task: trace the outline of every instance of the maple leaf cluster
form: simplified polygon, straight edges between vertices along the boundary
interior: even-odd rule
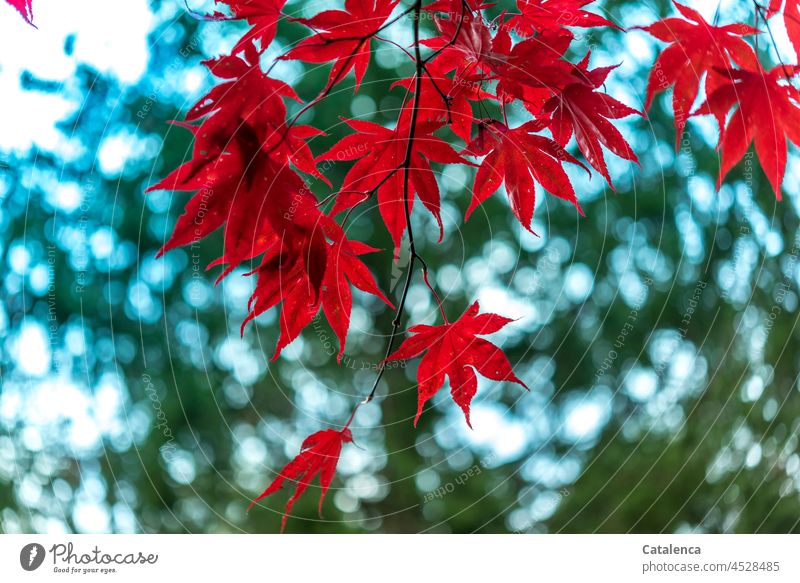
[[[688,119],[692,116],[712,114],[721,130],[718,145],[721,155],[718,188],[726,175],[742,158],[753,143],[764,172],[776,196],[780,200],[787,158],[787,139],[800,146],[800,93],[795,85],[798,66],[781,63],[768,71],[763,67],[753,46],[748,40],[761,34],[761,29],[742,23],[720,25],[709,23],[696,10],[676,2],[675,7],[682,18],[669,17],[642,28],[655,38],[669,44],[658,56],[648,80],[645,109],[649,108],[656,94],[672,88],[672,106],[676,127],[676,150],[680,142]],[[791,43],[800,56],[800,0],[771,0],[766,8],[755,2],[756,16],[768,21],[777,15],[782,15]],[[696,109],[692,108],[700,92],[704,86],[704,100]]]
[[[430,281],[427,264],[416,250],[411,220],[416,198],[438,226],[438,242],[445,236],[436,167],[458,164],[476,168],[465,220],[501,187],[518,222],[531,231],[537,188],[566,201],[583,213],[567,168],[597,173],[614,189],[607,154],[638,164],[637,156],[614,122],[640,112],[605,93],[605,83],[616,66],[590,67],[591,51],[573,60],[575,28],[619,27],[587,7],[593,0],[517,0],[515,11],[500,11],[481,0],[414,0],[407,6],[398,0],[344,0],[343,9],[324,10],[307,19],[284,16],[284,0],[215,0],[222,10],[198,17],[207,20],[242,20],[249,26],[229,53],[203,62],[219,82],[174,124],[193,134],[192,157],[150,188],[193,193],[161,252],[195,243],[222,229],[222,254],[208,266],[222,268],[218,281],[245,264],[256,281],[242,328],[267,310],[279,309],[279,333],[273,360],[322,312],[339,342],[338,361],[343,357],[350,325],[354,289],[375,297],[396,311],[386,353],[366,402],[372,400],[387,362],[421,358],[417,369],[418,403],[413,425],[417,424],[427,402],[449,381],[451,395],[471,428],[470,407],[478,388],[478,377],[524,385],[501,348],[481,336],[498,332],[513,321],[497,314],[482,313],[476,301],[453,323]],[[641,29],[668,45],[659,53],[648,80],[644,109],[649,109],[657,95],[671,88],[677,147],[690,117],[712,114],[720,127],[720,183],[753,144],[769,183],[779,199],[787,161],[787,139],[800,146],[800,93],[795,85],[800,66],[783,62],[767,71],[759,59],[760,24],[782,19],[794,50],[800,55],[800,0],[754,1],[754,25],[709,23],[699,12],[675,1],[678,17],[667,17]],[[297,123],[303,113],[320,104],[353,72],[356,92],[370,68],[371,55],[379,43],[401,50],[414,64],[414,75],[394,82],[389,90],[405,95],[395,123],[388,127],[361,119],[342,119],[349,132],[326,151],[314,153],[311,142],[325,134],[320,128]],[[345,443],[354,441],[350,428],[358,405],[343,428],[314,432],[253,504],[293,481],[296,489],[284,508],[282,530],[294,504],[318,475],[321,488],[320,511]],[[370,201],[377,204],[380,217],[393,242],[395,260],[405,237],[412,253],[406,283],[395,308],[362,258],[379,250],[347,237],[344,226],[354,209]],[[331,65],[327,80],[315,98],[304,103],[290,84],[273,77],[261,64],[283,18],[306,27],[309,35],[277,59]],[[413,271],[418,266],[440,310],[442,325],[411,324],[408,337],[394,351]],[[318,168],[325,161],[352,163],[341,185],[336,189]],[[385,38],[382,31],[402,21],[413,28],[413,44],[407,48]],[[31,26],[33,0],[7,0]],[[307,180],[314,178],[332,189],[330,196],[318,201]],[[422,15],[433,21],[432,35],[422,39]],[[296,102],[296,113],[289,115],[288,102]],[[508,118],[527,120],[510,125]]]
[[[637,156],[615,123],[640,112],[605,93],[605,83],[616,67],[590,67],[591,53],[572,59],[576,28],[618,27],[588,7],[592,0],[517,0],[516,9],[489,19],[483,0],[414,0],[409,7],[396,0],[344,0],[343,9],[325,10],[307,19],[283,16],[284,0],[217,0],[225,9],[205,17],[212,20],[245,20],[249,28],[229,53],[204,63],[219,82],[176,124],[194,134],[192,157],[151,188],[193,193],[162,251],[198,242],[220,228],[223,232],[222,255],[208,267],[221,266],[220,280],[245,263],[256,280],[244,325],[269,309],[279,309],[279,334],[273,360],[322,312],[339,341],[339,361],[345,351],[355,289],[374,296],[396,311],[386,353],[366,403],[373,398],[386,362],[421,358],[417,369],[418,401],[415,426],[427,402],[449,381],[451,395],[470,425],[470,407],[478,387],[478,377],[524,385],[501,348],[481,336],[498,332],[512,321],[497,314],[481,313],[477,301],[452,323],[428,276],[428,265],[416,250],[411,221],[416,199],[437,224],[439,242],[445,237],[436,167],[458,164],[477,168],[465,220],[501,187],[520,226],[531,231],[537,188],[568,202],[583,214],[567,168],[598,174],[614,189],[607,162],[609,154],[637,164]],[[786,65],[765,73],[748,38],[759,30],[743,24],[720,26],[709,24],[695,11],[676,3],[682,18],[666,18],[643,29],[669,46],[659,56],[648,84],[646,108],[657,94],[673,86],[673,105],[679,136],[690,115],[713,114],[721,126],[722,178],[753,142],[772,185],[778,193],[786,162],[785,135],[798,144],[797,91],[789,81],[798,68]],[[369,70],[372,52],[377,44],[390,45],[406,54],[414,64],[413,76],[396,81],[390,88],[404,97],[396,122],[387,127],[362,119],[342,119],[349,132],[325,152],[313,153],[313,140],[325,134],[321,129],[297,123],[303,113],[322,103],[352,72],[356,91]],[[347,237],[343,227],[354,209],[369,202],[378,207],[380,218],[393,242],[395,260],[405,237],[412,251],[408,277],[396,308],[383,292],[362,258],[379,250]],[[285,508],[283,521],[316,475],[321,483],[320,510],[344,445],[352,441],[350,426],[358,406],[344,427],[314,433],[254,503],[276,492],[290,479],[296,488]],[[329,76],[316,97],[304,104],[289,84],[274,78],[260,64],[282,17],[307,27],[309,34],[277,59],[330,65]],[[411,324],[408,337],[393,351],[405,306],[409,283],[416,266],[439,306],[442,325]],[[408,49],[384,38],[383,31],[403,21],[413,29],[413,43]],[[340,187],[334,188],[318,167],[330,160],[351,164]],[[763,7],[764,17],[796,14],[799,0],[788,0]],[[330,195],[319,201],[307,182],[311,177],[333,188]],[[702,78],[707,96],[696,112],[689,112],[700,91]],[[434,22],[430,36],[422,38],[422,14]],[[798,27],[788,27],[797,47]],[[288,115],[287,103],[294,101],[296,113]]]
[[[256,281],[242,328],[267,310],[279,309],[279,332],[273,360],[322,312],[339,342],[338,361],[343,357],[350,325],[354,289],[375,297],[396,311],[386,353],[366,402],[372,400],[387,362],[421,358],[417,369],[418,403],[413,425],[417,424],[426,404],[449,381],[451,395],[471,428],[470,407],[478,388],[478,377],[524,385],[500,347],[482,337],[499,331],[513,321],[498,314],[482,313],[476,301],[452,323],[429,277],[427,264],[416,250],[411,220],[416,198],[438,226],[438,242],[445,238],[437,166],[462,165],[476,168],[465,220],[501,187],[518,222],[531,231],[537,188],[566,201],[583,214],[568,168],[597,173],[614,189],[607,154],[638,164],[637,156],[614,122],[640,112],[605,93],[605,82],[616,66],[590,67],[591,51],[572,61],[576,28],[619,28],[589,7],[593,0],[517,0],[515,11],[499,11],[482,0],[413,0],[408,7],[399,0],[344,0],[343,9],[324,10],[306,19],[283,15],[285,0],[215,0],[222,10],[198,17],[207,20],[242,20],[249,26],[229,53],[203,62],[219,82],[174,124],[193,134],[192,157],[150,188],[193,193],[161,252],[195,243],[222,229],[222,254],[208,266],[222,268],[218,281],[245,264]],[[644,109],[649,109],[657,95],[671,88],[677,147],[690,117],[712,114],[720,127],[720,183],[753,144],[769,183],[779,199],[787,161],[787,139],[800,146],[800,93],[795,85],[800,66],[782,62],[768,71],[759,60],[760,24],[782,18],[794,51],[800,55],[800,0],[754,1],[754,25],[709,23],[699,12],[675,1],[678,17],[667,17],[641,29],[668,45],[659,53],[648,80]],[[353,72],[356,92],[369,69],[373,51],[379,43],[400,49],[414,64],[414,75],[394,82],[389,90],[405,95],[396,121],[390,128],[362,119],[342,119],[349,132],[325,152],[313,153],[312,141],[326,134],[321,129],[297,123],[303,113],[320,104]],[[284,510],[282,529],[294,504],[318,475],[321,488],[320,507],[332,482],[343,445],[354,441],[350,428],[358,405],[343,428],[315,432],[253,504],[280,490],[289,479],[296,487]],[[344,226],[354,209],[371,201],[376,204],[397,256],[405,237],[412,253],[406,281],[397,307],[385,296],[363,258],[380,250],[347,237]],[[273,77],[261,64],[283,18],[306,27],[310,34],[277,59],[331,65],[327,80],[315,98],[304,103],[290,84]],[[413,271],[418,266],[440,310],[442,325],[411,324],[408,337],[394,351]],[[381,35],[384,30],[403,21],[413,29],[413,45],[407,49]],[[318,168],[325,161],[352,163],[341,185],[336,189]],[[32,0],[6,0],[33,26]],[[307,180],[314,178],[332,189],[330,196],[318,201]],[[434,21],[432,35],[422,39],[422,14]],[[298,103],[290,117],[288,102]],[[527,120],[510,125],[508,118]]]
[[[452,323],[428,278],[427,265],[415,250],[410,221],[416,197],[438,225],[438,241],[445,236],[435,164],[477,166],[468,216],[504,184],[513,214],[530,231],[535,205],[536,185],[581,209],[564,164],[597,171],[611,184],[604,150],[634,162],[636,156],[612,121],[638,112],[601,91],[613,67],[590,69],[589,54],[574,64],[567,57],[575,27],[613,26],[607,19],[585,10],[586,0],[520,0],[517,12],[488,21],[483,6],[474,0],[441,0],[404,7],[395,0],[345,0],[343,10],[326,10],[309,18],[290,19],[307,27],[311,33],[278,59],[330,64],[330,75],[316,98],[299,106],[299,113],[288,117],[287,102],[302,102],[291,86],[270,76],[261,65],[261,56],[274,39],[284,4],[282,0],[217,0],[228,9],[204,17],[213,20],[244,20],[251,26],[229,53],[204,63],[219,82],[188,111],[185,121],[175,123],[194,135],[192,157],[150,188],[194,193],[160,252],[195,243],[219,229],[223,230],[223,253],[208,267],[221,266],[220,280],[240,265],[256,263],[248,274],[257,277],[244,325],[269,309],[279,309],[279,336],[273,359],[322,311],[339,341],[339,360],[345,349],[355,288],[392,305],[361,258],[378,250],[347,237],[342,226],[353,209],[371,200],[378,202],[380,217],[393,241],[395,259],[406,235],[412,244],[412,263],[424,266],[424,279],[440,306],[442,325],[411,325],[408,338],[392,352],[409,285],[401,296],[386,357],[379,367],[377,383],[386,362],[422,357],[417,372],[419,398],[415,426],[427,402],[449,381],[451,395],[470,425],[470,406],[478,387],[478,374],[490,380],[514,382],[526,388],[499,347],[480,336],[496,333],[512,321],[497,314],[481,313],[477,301]],[[414,76],[396,81],[390,89],[406,94],[395,124],[388,128],[362,119],[343,119],[350,132],[326,151],[313,154],[310,141],[325,134],[320,129],[296,123],[302,113],[321,103],[352,71],[357,89],[369,68],[374,43],[386,42],[380,32],[401,20],[412,21],[415,41],[408,54],[415,64]],[[280,490],[288,479],[295,482],[295,491],[285,507],[283,525],[296,500],[319,474],[322,500],[329,487],[344,443],[353,441],[348,425],[313,434],[254,503]],[[331,185],[317,165],[330,160],[352,163],[327,213],[306,182],[311,177]],[[421,14],[432,16],[436,32],[428,38],[420,38]],[[511,107],[532,118],[512,128],[506,118]],[[484,113],[491,102],[503,119],[474,116],[479,103]],[[565,150],[573,135],[586,164]]]

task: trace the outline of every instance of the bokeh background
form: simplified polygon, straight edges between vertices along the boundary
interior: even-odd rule
[[[453,317],[477,298],[485,309],[519,319],[495,337],[532,390],[481,381],[470,432],[445,389],[413,429],[415,363],[386,372],[376,402],[361,408],[352,428],[358,447],[346,446],[322,518],[316,516],[316,487],[296,505],[289,532],[792,532],[800,520],[800,372],[798,323],[800,160],[791,152],[782,202],[776,200],[754,156],[742,162],[717,192],[716,125],[708,118],[692,120],[676,155],[667,95],[661,95],[646,119],[630,118],[619,124],[641,159],[639,167],[608,156],[617,191],[613,193],[599,177],[572,173],[586,216],[540,192],[533,236],[522,231],[500,194],[464,225],[472,174],[467,168],[447,168],[441,175],[447,236],[440,246],[432,235],[420,244]],[[380,304],[358,295],[344,364],[336,366],[334,337],[323,320],[310,327],[276,363],[267,363],[277,337],[274,312],[238,335],[253,282],[241,269],[214,288],[214,274],[197,270],[219,254],[221,239],[154,257],[186,203],[186,195],[142,191],[189,155],[189,134],[171,125],[213,82],[199,61],[229,50],[242,31],[240,23],[197,21],[180,1],[35,0],[36,31],[5,4],[0,5],[0,295],[0,531],[5,532],[276,532],[287,491],[247,514],[247,504],[297,452],[306,434],[345,422],[355,402],[368,391],[393,318]],[[382,44],[357,97],[350,81],[304,118],[331,134],[311,145],[319,153],[345,133],[340,114],[392,123],[403,95],[390,82],[412,72],[407,58],[395,46]],[[641,31],[595,31],[587,37],[578,29],[574,57],[593,47],[592,65],[620,64],[607,83],[608,93],[641,110],[646,79],[660,45]],[[671,11],[668,1],[608,1],[595,8],[626,27],[647,24]],[[274,74],[294,81],[305,100],[318,93],[328,69],[286,61]],[[386,250],[391,245],[374,208],[351,221],[354,236]],[[368,258],[382,287],[397,295],[402,272],[386,251]],[[436,308],[418,278],[410,291],[410,321],[434,323]],[[795,62],[781,23],[774,21],[775,47],[764,34],[758,44],[764,60]],[[721,0],[720,21],[755,21],[752,2]],[[284,21],[268,60],[302,37],[303,28]],[[285,11],[307,17],[333,3],[294,0]],[[410,27],[399,24],[385,33],[394,42],[410,42]],[[712,20],[718,2],[687,1]],[[336,185],[347,168],[334,166],[327,172]],[[436,232],[421,214],[417,232]],[[210,12],[214,3],[197,1],[192,8]]]

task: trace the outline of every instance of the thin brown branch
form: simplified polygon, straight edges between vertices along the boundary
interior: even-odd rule
[[[385,358],[378,364],[377,373],[371,391],[363,403],[369,403],[374,397],[381,379],[385,370],[386,359],[391,355],[395,340],[398,335],[416,261],[421,259],[416,251],[413,230],[411,223],[410,200],[410,175],[414,141],[421,97],[421,84],[424,65],[421,54],[419,33],[421,6],[422,0],[414,0],[413,11],[413,28],[415,63],[415,90],[413,99],[408,141],[405,156],[402,167],[404,174],[403,197],[405,218],[409,241],[409,247],[411,256],[402,293],[395,317],[392,323],[392,330],[388,341]]]

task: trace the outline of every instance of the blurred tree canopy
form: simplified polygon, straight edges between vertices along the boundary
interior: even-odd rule
[[[667,95],[661,95],[645,119],[627,118],[623,129],[641,160],[640,166],[609,160],[616,193],[596,177],[573,176],[585,216],[540,192],[533,237],[521,231],[500,195],[464,224],[472,173],[452,167],[440,175],[448,239],[422,241],[424,254],[451,308],[462,310],[472,301],[519,320],[498,337],[531,393],[510,384],[481,383],[470,432],[448,398],[437,399],[413,430],[415,364],[386,371],[376,401],[361,409],[352,428],[357,446],[346,448],[322,519],[317,516],[315,490],[295,506],[289,532],[796,532],[800,518],[800,409],[798,345],[799,158],[791,152],[783,201],[776,201],[756,160],[750,155],[716,192],[715,124],[704,117],[690,122],[677,155]],[[275,314],[266,314],[239,335],[253,281],[240,270],[215,287],[204,266],[219,254],[220,239],[155,258],[187,198],[143,189],[190,156],[190,134],[172,125],[212,82],[200,61],[227,48],[241,29],[238,23],[196,21],[176,1],[153,2],[147,72],[131,83],[83,62],[68,83],[25,72],[21,89],[36,94],[64,94],[80,106],[58,125],[62,143],[4,152],[0,178],[0,255],[4,261],[0,380],[0,526],[4,532],[277,532],[284,497],[245,513],[248,503],[298,450],[300,440],[332,419],[345,422],[354,402],[366,393],[390,332],[392,316],[377,302],[358,296],[346,359],[337,367],[334,335],[322,321],[306,330],[279,361],[268,363],[276,338]],[[390,84],[414,68],[398,48],[382,43],[357,97],[352,96],[352,78],[306,116],[330,134],[311,145],[319,153],[347,132],[338,116],[365,116],[379,123],[392,123],[404,93]],[[603,30],[580,39],[596,65],[621,64],[607,84],[608,93],[640,109],[657,42],[640,31]],[[646,24],[670,12],[670,2],[598,2],[605,15],[627,27]],[[299,80],[301,98],[314,98],[329,71],[286,62],[274,74]],[[384,250],[392,246],[373,208],[349,223],[359,238]],[[367,258],[381,286],[396,295],[403,268],[386,251]],[[420,281],[410,289],[409,322],[432,322],[436,308]],[[722,20],[754,22],[751,3],[722,2]],[[300,25],[282,21],[277,39],[285,49],[305,33]],[[309,15],[322,5],[295,1],[286,12]],[[397,43],[407,42],[408,26],[385,33]],[[334,184],[341,182],[346,164],[325,170]],[[758,50],[776,63],[774,47],[763,38]],[[312,186],[321,198],[330,192],[318,181]],[[69,56],[76,40],[68,37],[63,50]]]

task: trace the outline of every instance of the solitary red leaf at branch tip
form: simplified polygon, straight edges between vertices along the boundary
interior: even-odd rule
[[[413,358],[425,352],[417,370],[418,390],[418,407],[414,422],[415,427],[425,404],[444,384],[445,375],[449,376],[452,398],[463,410],[467,423],[471,428],[470,415],[470,404],[477,391],[477,377],[475,371],[492,380],[514,382],[528,388],[513,372],[510,362],[500,348],[488,341],[477,336],[491,334],[500,330],[513,320],[494,314],[479,314],[479,304],[475,301],[457,321],[438,326],[420,325],[413,326],[408,330],[412,333],[386,361],[398,361]]]
[[[278,475],[272,482],[248,507],[248,512],[256,503],[281,489],[287,480],[295,481],[296,485],[294,493],[286,503],[281,524],[281,533],[285,528],[286,522],[294,504],[309,487],[313,478],[318,475],[321,489],[318,510],[321,516],[323,502],[334,476],[343,444],[353,441],[350,429],[346,427],[340,431],[329,429],[317,432],[306,438],[301,447],[301,452],[280,471]]]

